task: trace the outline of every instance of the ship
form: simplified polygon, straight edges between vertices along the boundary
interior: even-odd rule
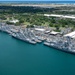
[[[33,41],[32,40],[27,38],[28,39],[24,38],[24,39],[20,37],[13,33],[12,32],[11,36],[22,41],[33,44],[35,45],[37,43]]]
[[[44,46],[45,45],[49,47],[53,48],[60,51],[72,54],[75,54],[75,50],[68,49],[68,47],[65,48],[65,47],[56,46],[55,44],[48,42],[44,42]]]

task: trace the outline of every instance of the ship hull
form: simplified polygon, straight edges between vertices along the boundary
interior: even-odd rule
[[[29,43],[35,45],[37,43],[32,43],[26,40],[21,39],[12,35],[11,35],[13,38],[23,41],[27,43]]]
[[[54,49],[56,49],[63,52],[73,54],[75,55],[75,52],[69,51],[71,50],[66,50],[62,49],[49,45],[43,44]]]

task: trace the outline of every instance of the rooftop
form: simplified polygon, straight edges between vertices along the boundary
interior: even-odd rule
[[[75,19],[75,16],[71,15],[69,16],[65,15],[61,15],[53,14],[44,14],[44,16],[48,16],[49,18],[49,16],[56,17],[68,18]]]

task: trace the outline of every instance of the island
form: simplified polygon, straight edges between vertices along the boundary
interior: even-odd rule
[[[15,4],[11,3],[13,4],[0,4],[0,31],[3,32],[7,33],[11,36],[18,39],[28,43],[30,43],[34,45],[37,45],[35,44],[39,43],[43,42],[43,44],[50,47],[55,48],[58,50],[70,53],[75,54],[75,5],[73,4]]]

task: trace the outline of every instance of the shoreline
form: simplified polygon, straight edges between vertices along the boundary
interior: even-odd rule
[[[19,4],[14,4],[16,3],[12,4],[8,3],[7,4],[3,3],[1,4],[0,5],[1,6],[12,6],[16,7],[17,6],[24,6],[28,7],[26,6],[31,7],[40,7],[45,8],[49,8],[62,7],[66,6],[69,7],[67,6],[74,7],[75,7],[75,3],[73,4],[58,4],[54,3],[48,4],[21,4],[23,3]]]
[[[49,8],[52,7],[56,7],[69,6],[75,6],[75,1],[0,1],[0,6],[25,6],[38,7],[45,7]]]
[[[36,45],[38,43],[42,43],[43,41],[45,45],[52,47],[61,51],[75,54],[75,48],[74,43],[75,45],[75,39],[73,38],[72,40],[71,35],[73,34],[74,36],[74,33],[70,33],[69,36],[70,37],[64,36],[64,33],[62,36],[61,32],[56,32],[52,30],[50,32],[50,28],[43,27],[37,26],[39,27],[35,26],[32,28],[25,28],[13,26],[2,23],[0,26],[0,31],[7,33],[13,37],[17,39],[21,40],[25,42],[27,42],[31,44]],[[48,43],[45,43],[46,42]]]

